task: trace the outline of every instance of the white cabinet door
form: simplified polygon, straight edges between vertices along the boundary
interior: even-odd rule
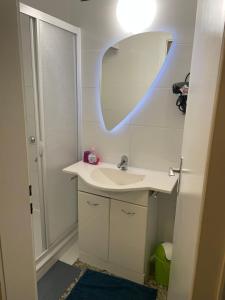
[[[110,202],[109,198],[102,197],[87,193],[79,192],[78,195],[78,207],[79,229],[79,246],[80,250],[85,252],[85,253],[94,255],[94,256],[104,260],[108,260],[109,229],[109,212]]]
[[[146,232],[147,220],[147,212],[148,208],[119,201],[115,200],[111,200],[110,221],[110,239],[109,258],[110,262],[120,266],[140,273],[144,273],[145,247]]]

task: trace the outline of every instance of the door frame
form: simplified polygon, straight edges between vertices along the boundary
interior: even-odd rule
[[[0,300],[6,300],[6,293],[5,280],[4,271],[3,260],[2,256],[1,241],[1,235],[0,237]]]
[[[62,20],[45,13],[39,10],[33,8],[21,2],[19,6],[20,13],[24,14],[32,18],[30,22],[31,37],[32,59],[33,70],[34,88],[35,98],[34,96],[36,120],[40,117],[40,121],[37,127],[37,136],[41,136],[43,141],[45,140],[44,136],[43,117],[44,112],[43,108],[42,65],[40,59],[40,40],[39,27],[40,21],[53,25],[59,28],[74,34],[74,49],[76,49],[75,65],[76,67],[76,92],[77,112],[77,160],[81,159],[82,141],[82,104],[81,59],[81,29]],[[54,248],[61,242],[65,235],[61,236],[52,244],[49,243],[48,230],[46,230],[48,227],[47,210],[47,206],[44,200],[44,188],[46,175],[45,174],[45,168],[42,168],[46,165],[45,156],[43,158],[42,166],[39,162],[39,172],[42,170],[43,177],[40,196],[41,195],[40,207],[42,211],[41,215],[42,241],[45,249],[42,253],[36,260],[37,263],[41,261],[48,253],[49,247]],[[38,141],[38,150],[45,146],[41,145]],[[40,107],[40,115],[38,118],[38,104]],[[69,229],[67,234],[70,234],[74,227]],[[36,43],[34,43],[35,33],[36,35]]]
[[[32,238],[31,220],[29,200],[29,187],[26,148],[25,127],[23,82],[21,65],[22,60],[20,48],[21,44],[20,31],[18,14],[19,10],[17,0],[2,0],[0,3],[0,35],[3,42],[0,48],[0,101],[1,105],[0,114],[0,134],[1,138],[0,157],[0,229],[2,266],[3,270],[4,290],[7,299],[22,299],[37,300],[37,289]]]

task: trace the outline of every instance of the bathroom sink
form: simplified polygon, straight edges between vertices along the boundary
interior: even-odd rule
[[[131,167],[129,166],[127,171],[119,170],[116,165],[102,162],[97,165],[91,165],[87,163],[80,161],[62,170],[66,173],[74,175],[78,175],[81,179],[94,188],[101,190],[115,192],[126,192],[131,191],[146,190],[157,191],[165,193],[171,193],[176,185],[178,178],[177,174],[171,177],[168,175],[168,171],[163,172]]]
[[[146,175],[144,175],[129,173],[129,171],[123,171],[110,168],[99,168],[93,170],[90,175],[93,180],[100,184],[108,184],[106,183],[113,184],[111,183],[118,185],[129,185],[137,183],[144,180],[145,176]]]

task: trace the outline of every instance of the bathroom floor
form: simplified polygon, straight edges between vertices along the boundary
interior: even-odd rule
[[[80,272],[81,272],[79,268],[70,265],[62,262],[61,261],[57,261],[50,269],[38,282],[38,299],[41,300],[58,300],[64,292],[65,290],[69,288],[71,284],[74,280],[79,278]]]
[[[65,291],[63,295],[60,298],[60,300],[65,300],[70,292],[79,280],[79,279],[84,273],[87,268],[90,269],[102,272],[106,272],[107,274],[107,271],[100,270],[87,264],[82,262],[78,259],[74,264],[74,266],[75,268],[80,270],[80,274],[74,280]],[[165,288],[155,285],[157,284],[153,281],[149,281],[149,282],[145,284],[150,287],[155,288],[158,290],[157,300],[166,300],[167,296],[167,291]]]

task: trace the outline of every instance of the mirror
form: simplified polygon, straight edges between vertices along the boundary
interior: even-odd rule
[[[172,34],[165,32],[148,32],[135,35],[125,39],[114,45],[107,50],[103,58],[102,67],[101,94],[101,100],[102,112],[106,128],[109,130],[113,129],[118,124],[132,111],[148,90],[159,72],[166,58],[172,43]]]

